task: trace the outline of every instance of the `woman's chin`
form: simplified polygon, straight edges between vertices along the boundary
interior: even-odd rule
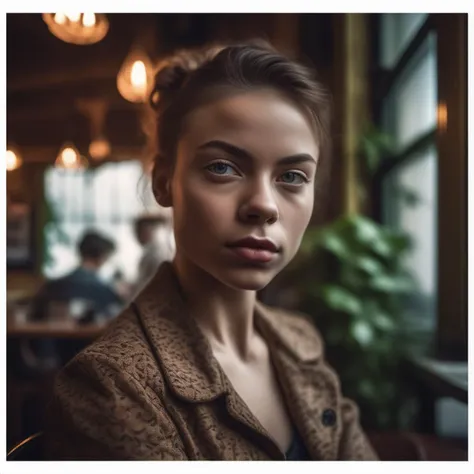
[[[238,290],[259,291],[267,286],[275,276],[273,272],[252,269],[248,270],[231,271],[221,279],[224,284]]]

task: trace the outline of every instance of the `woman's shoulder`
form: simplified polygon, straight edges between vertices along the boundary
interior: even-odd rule
[[[129,307],[110,322],[102,335],[79,354],[65,367],[71,370],[78,366],[87,371],[98,370],[104,375],[124,377],[136,381],[141,385],[145,386],[149,383],[148,378],[152,377],[154,385],[162,381],[160,368],[153,351],[133,310]]]
[[[48,459],[61,460],[166,459],[181,459],[182,455],[169,440],[177,440],[176,430],[165,409],[163,374],[133,314],[126,310],[110,324],[104,334],[65,366],[57,376],[52,399],[49,405],[45,430]]]

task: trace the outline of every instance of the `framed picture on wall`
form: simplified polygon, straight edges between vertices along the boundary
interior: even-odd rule
[[[22,202],[9,202],[7,206],[6,245],[7,245],[6,252],[7,268],[16,269],[33,269],[35,264],[35,260],[33,212],[29,204]]]

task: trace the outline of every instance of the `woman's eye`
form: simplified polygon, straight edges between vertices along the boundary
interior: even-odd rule
[[[280,178],[281,182],[286,183],[284,184],[299,185],[309,181],[300,173],[294,172],[286,172]]]
[[[207,169],[213,173],[218,175],[222,175],[237,174],[232,166],[226,163],[222,162],[218,162],[210,164],[207,168]]]

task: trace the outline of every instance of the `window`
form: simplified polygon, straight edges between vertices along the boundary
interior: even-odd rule
[[[113,257],[101,270],[101,275],[106,279],[111,277],[115,271],[119,270],[127,280],[133,281],[136,276],[138,261],[142,251],[135,238],[133,225],[134,219],[142,213],[157,212],[161,210],[153,197],[148,177],[144,174],[140,161],[126,161],[116,163],[108,163],[94,170],[64,170],[51,167],[45,172],[45,197],[51,216],[45,228],[45,246],[48,251],[48,257],[43,264],[43,272],[47,278],[55,278],[65,274],[74,268],[77,264],[76,244],[86,230],[93,229],[106,235],[116,243],[117,250]]]
[[[389,69],[393,67],[400,58],[403,51],[413,38],[418,31],[420,27],[426,19],[427,14],[421,13],[416,14],[412,13],[404,13],[402,14],[383,14],[381,18],[381,44],[382,44],[380,61],[383,67]]]
[[[467,149],[467,14],[381,14],[374,17],[374,56],[379,66],[374,77],[374,116],[378,125],[394,137],[396,144],[395,156],[385,162],[379,172],[374,199],[380,221],[404,230],[413,238],[414,248],[406,262],[418,281],[418,294],[407,304],[406,313],[410,320],[418,322],[433,333],[433,352],[436,357],[460,360],[467,359]]]
[[[383,103],[384,123],[385,129],[393,134],[398,152],[400,152],[425,134],[434,131],[436,126],[437,112],[437,76],[436,53],[436,39],[434,35],[430,35],[394,81],[386,98]]]
[[[467,14],[406,14],[402,15],[382,14],[378,16],[376,32],[380,51],[374,51],[380,66],[373,83],[377,91],[374,106],[374,114],[379,125],[394,136],[396,144],[395,156],[384,163],[380,171],[376,200],[380,220],[407,232],[415,246],[405,262],[418,282],[417,292],[406,304],[404,316],[431,336],[432,346],[426,355],[431,369],[445,367],[450,374],[457,372],[455,385],[461,387],[467,379],[467,363],[459,362],[467,360],[467,144]],[[438,399],[435,406],[432,398],[421,393],[420,400],[424,413],[420,421],[422,430],[435,432],[440,436],[467,437],[467,405],[445,397],[433,385],[430,389]]]
[[[433,331],[436,323],[437,265],[436,261],[437,243],[436,233],[437,223],[436,215],[437,161],[437,150],[433,144],[425,149],[414,153],[387,175],[384,181],[384,205],[385,221],[402,229],[409,235],[413,243],[413,250],[406,255],[405,266],[417,280],[418,286],[418,293],[405,310],[410,319],[416,318],[416,322],[426,330]]]
[[[437,49],[436,32],[430,31],[416,44],[412,42],[429,17],[423,14],[382,14],[380,20],[380,63],[389,81],[380,103],[380,126],[391,134],[395,143],[396,156],[381,176],[382,184],[382,221],[407,233],[412,240],[412,248],[406,259],[406,265],[416,279],[418,285],[416,295],[407,302],[406,315],[414,323],[429,331],[436,330],[437,312],[437,178],[438,155],[436,143],[437,107],[438,101],[437,66]]]

